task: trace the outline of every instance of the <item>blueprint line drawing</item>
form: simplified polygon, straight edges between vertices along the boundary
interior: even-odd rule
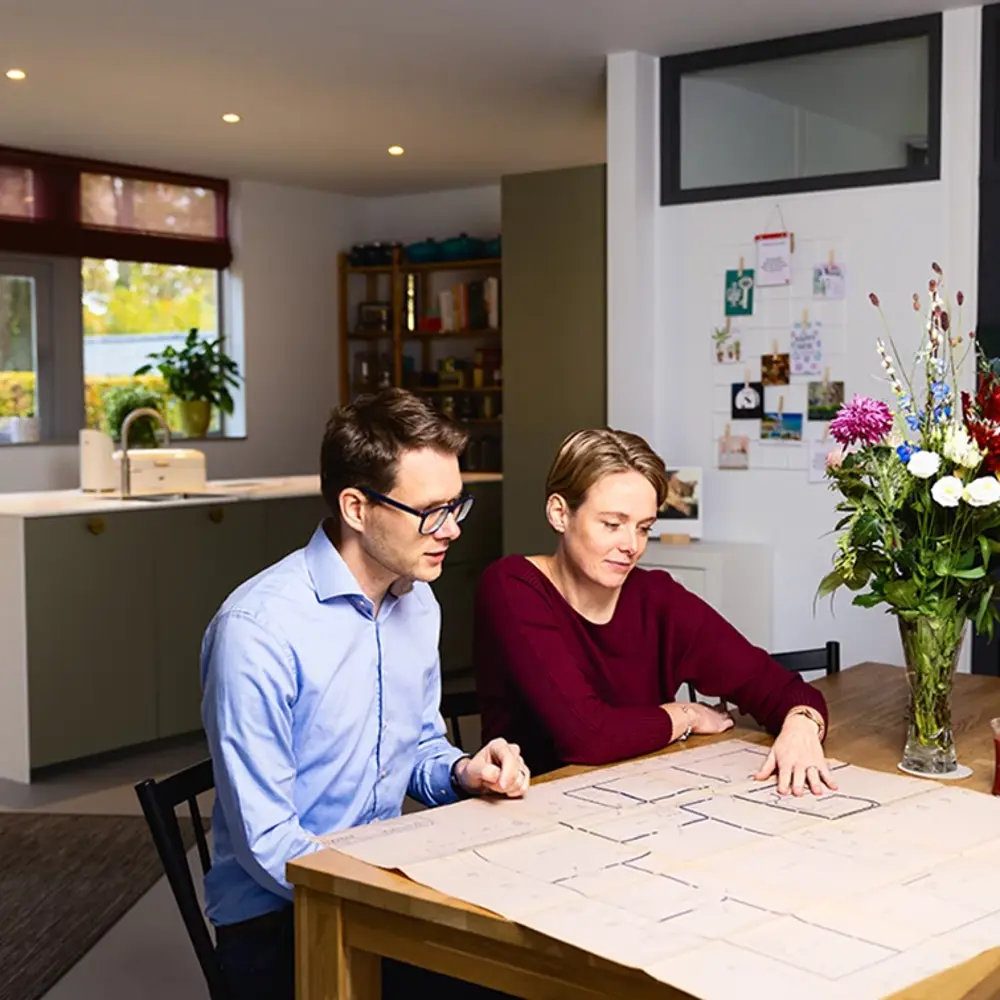
[[[1000,945],[1000,800],[979,793],[833,761],[839,789],[819,796],[779,796],[774,780],[754,780],[768,748],[734,739],[534,785],[522,801],[471,800],[320,838],[324,844],[372,864],[401,871],[412,879],[611,961],[638,969],[701,1000],[729,998],[751,981],[770,1000],[863,1000],[885,996]]]

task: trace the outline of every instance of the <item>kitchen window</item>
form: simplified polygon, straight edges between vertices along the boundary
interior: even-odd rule
[[[194,327],[202,339],[216,340],[223,334],[223,285],[232,256],[228,232],[228,181],[0,147],[0,444],[54,441],[75,442],[81,426],[106,426],[110,397],[138,387],[162,394],[165,390],[155,372],[138,378],[133,372],[148,361],[149,354],[180,343]],[[181,433],[176,401],[163,398],[172,432]],[[215,411],[209,433],[226,434],[225,422]]]
[[[220,283],[218,271],[183,266],[93,259],[82,261],[83,359],[86,426],[108,430],[106,422],[109,401],[126,389],[153,393],[162,400],[172,435],[182,435],[177,401],[170,397],[156,372],[136,377],[133,372],[148,361],[148,355],[170,346],[180,350],[189,330],[196,327],[200,339],[216,340],[221,333]],[[221,434],[224,428],[218,410],[214,408],[209,433]]]

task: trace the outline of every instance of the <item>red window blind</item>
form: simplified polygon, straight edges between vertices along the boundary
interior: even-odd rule
[[[227,268],[233,259],[228,230],[228,181],[0,147],[0,250],[62,256],[108,258],[218,269]]]

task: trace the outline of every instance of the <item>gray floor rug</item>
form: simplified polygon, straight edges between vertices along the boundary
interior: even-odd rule
[[[144,818],[125,816],[62,815],[0,812],[0,1000],[38,1000],[151,888],[163,871]],[[182,830],[187,847],[194,843],[190,820],[184,820]]]

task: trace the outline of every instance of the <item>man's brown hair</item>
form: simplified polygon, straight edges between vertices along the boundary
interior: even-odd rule
[[[546,498],[558,493],[564,499],[571,510],[576,511],[583,502],[589,489],[600,479],[609,474],[632,471],[638,472],[652,485],[656,493],[658,507],[662,506],[667,496],[668,479],[664,463],[643,438],[633,433],[610,429],[587,429],[574,432],[564,440],[550,469],[546,483]]]
[[[322,494],[332,514],[339,513],[339,495],[348,487],[368,489],[383,494],[389,494],[395,485],[399,458],[404,451],[429,448],[458,456],[467,444],[467,433],[435,410],[423,399],[403,389],[390,387],[377,393],[361,395],[352,402],[335,408],[328,421],[322,442],[320,464]]]

